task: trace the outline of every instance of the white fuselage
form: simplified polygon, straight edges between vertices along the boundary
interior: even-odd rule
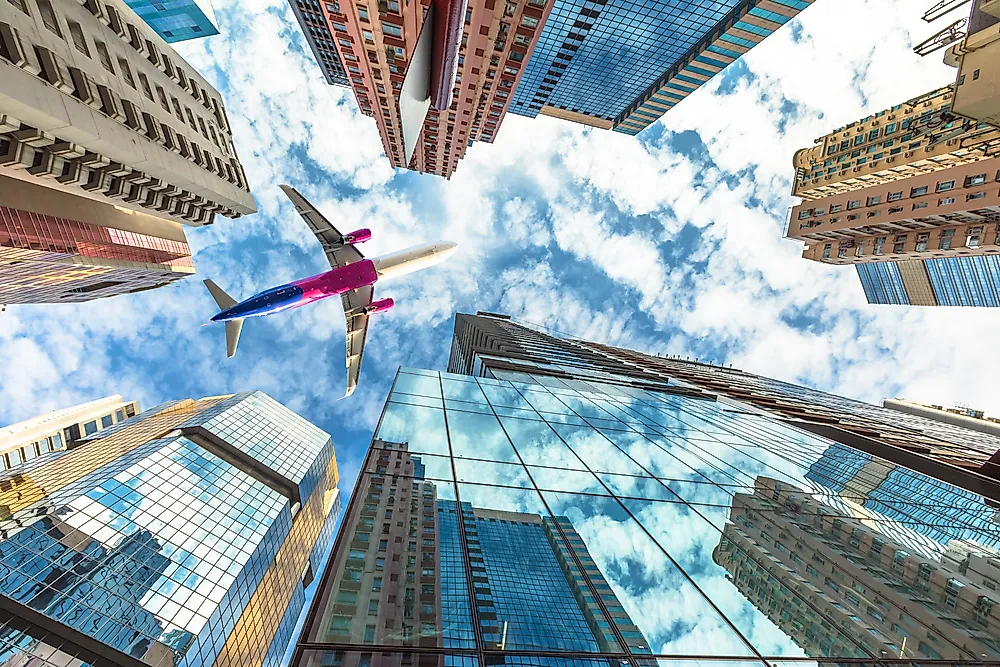
[[[457,243],[447,242],[438,242],[415,246],[371,259],[380,280],[397,277],[427,268],[443,261],[453,254],[457,247]]]

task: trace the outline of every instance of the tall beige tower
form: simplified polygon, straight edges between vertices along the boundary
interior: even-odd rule
[[[233,218],[256,210],[232,141],[231,128],[218,93],[121,0],[9,0],[0,4],[0,169],[0,174],[124,208],[190,225],[211,224],[216,213]]]

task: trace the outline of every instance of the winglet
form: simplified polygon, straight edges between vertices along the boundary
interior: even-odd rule
[[[236,300],[215,284],[212,280],[206,279],[204,282],[220,309],[225,310],[237,304]]]
[[[244,319],[240,319],[230,320],[225,322],[226,331],[227,353],[227,358],[232,358],[236,352]]]

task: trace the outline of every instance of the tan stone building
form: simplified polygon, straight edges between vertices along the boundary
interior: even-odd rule
[[[0,5],[0,174],[82,197],[190,225],[211,224],[216,213],[233,218],[256,211],[246,178],[233,146],[231,128],[218,92],[183,60],[121,0],[11,0]],[[0,191],[0,205],[4,205],[4,192]]]

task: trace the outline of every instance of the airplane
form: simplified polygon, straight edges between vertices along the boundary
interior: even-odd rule
[[[370,316],[388,310],[395,305],[392,298],[373,300],[375,282],[408,274],[442,262],[455,252],[458,244],[451,242],[426,243],[370,259],[366,258],[355,246],[372,238],[370,229],[360,229],[345,235],[340,232],[293,187],[281,184],[282,189],[320,242],[331,266],[329,271],[269,289],[237,302],[210,279],[204,283],[221,310],[210,322],[225,322],[228,359],[235,355],[243,323],[246,318],[266,316],[300,307],[333,296],[340,295],[347,323],[346,364],[348,370],[346,398],[354,392],[358,382]]]

